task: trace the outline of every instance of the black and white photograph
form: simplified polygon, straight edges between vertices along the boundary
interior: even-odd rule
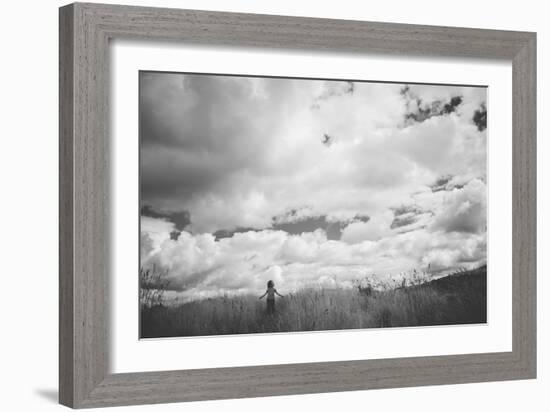
[[[487,88],[480,85],[450,85],[379,81],[291,78],[214,74],[141,71],[139,75],[139,197],[140,252],[139,275],[140,338],[178,337],[471,324],[487,323]]]
[[[2,410],[9,412],[61,412],[62,408],[120,412],[331,412],[352,409],[388,412],[548,412],[550,384],[550,305],[545,298],[550,288],[550,186],[550,122],[544,121],[550,110],[550,25],[545,1],[502,2],[464,0],[452,5],[430,0],[355,1],[237,0],[89,1],[33,0],[3,2],[2,49],[2,240],[4,287],[2,297]]]

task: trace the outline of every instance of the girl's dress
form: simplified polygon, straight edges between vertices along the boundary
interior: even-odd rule
[[[267,295],[267,301],[266,299],[267,305],[267,313],[272,315],[275,311],[275,297],[276,289],[272,287],[271,287],[266,290]]]

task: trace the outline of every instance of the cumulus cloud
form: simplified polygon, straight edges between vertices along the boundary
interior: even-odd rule
[[[170,234],[175,228],[175,224],[164,219],[153,218],[146,216],[141,216],[140,223],[140,228],[142,240],[145,239],[146,245],[144,251],[150,252],[154,251],[158,251],[161,245],[165,240],[170,239]]]
[[[354,222],[346,226],[342,234],[342,241],[349,243],[358,243],[365,240],[378,240],[383,237],[391,234],[392,230],[391,226],[394,219],[394,213],[390,209],[379,215],[372,216],[367,222]]]
[[[154,264],[165,271],[175,292],[193,296],[206,296],[224,291],[246,291],[261,286],[271,275],[292,288],[316,282],[344,283],[370,272],[388,275],[429,265],[439,271],[482,262],[485,257],[486,193],[486,130],[482,125],[487,112],[485,88],[355,82],[174,74],[148,72],[140,74],[141,194],[142,265]],[[170,236],[176,229],[181,235]]]
[[[484,183],[478,179],[474,179],[464,186],[463,189],[454,189],[450,191],[446,191],[442,193],[441,206],[432,224],[432,228],[444,230],[448,232],[463,232],[478,233],[486,230],[486,199],[487,191]]]
[[[485,234],[459,233],[448,234],[443,231],[429,231],[425,229],[396,234],[375,241],[366,240],[356,243],[328,240],[321,229],[294,236],[283,231],[249,231],[216,241],[212,234],[193,235],[184,231],[177,241],[168,239],[161,244],[158,252],[142,258],[142,265],[146,268],[155,266],[163,275],[163,281],[168,281],[168,289],[186,299],[225,293],[254,293],[262,289],[268,280],[273,280],[284,289],[290,291],[313,286],[350,286],[354,280],[374,275],[383,279],[413,268],[425,269],[429,267],[434,271],[455,266],[469,266],[481,264],[485,258]]]

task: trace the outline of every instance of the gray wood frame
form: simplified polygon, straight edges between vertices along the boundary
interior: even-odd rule
[[[59,394],[61,404],[76,408],[296,394],[397,387],[536,378],[536,34],[532,33],[293,17],[76,3],[60,8],[60,207]],[[109,243],[108,185],[109,149],[108,120],[109,39],[124,38],[309,50],[322,50],[504,59],[513,63],[513,347],[511,352],[371,360],[119,374],[109,374],[108,327],[108,279]]]

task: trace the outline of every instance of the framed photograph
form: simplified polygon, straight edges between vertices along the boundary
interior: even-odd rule
[[[536,37],[535,33],[77,3],[60,8],[60,403],[76,408],[266,396],[536,378]]]

